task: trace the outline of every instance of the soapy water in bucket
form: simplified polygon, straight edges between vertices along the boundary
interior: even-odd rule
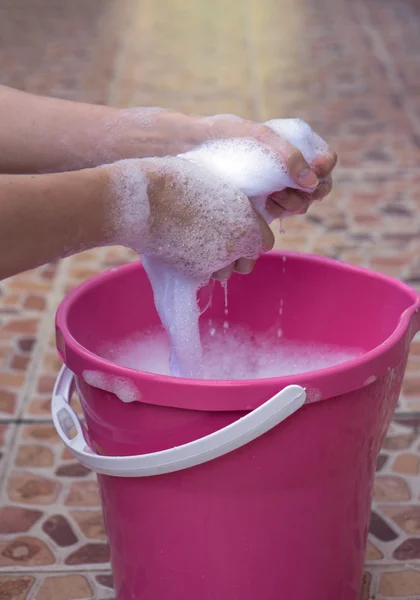
[[[277,337],[277,327],[272,332],[256,333],[244,326],[234,325],[225,328],[222,322],[210,322],[201,333],[202,355],[202,379],[236,380],[278,377],[304,373],[329,367],[355,358],[363,353],[361,349],[338,347],[317,343],[297,342]],[[142,333],[138,333],[119,342],[106,344],[98,350],[101,356],[121,366],[161,375],[171,375],[170,364],[170,342],[166,333],[161,327]]]
[[[212,273],[226,265],[212,263],[212,257],[217,257],[217,248],[213,248],[210,244],[207,248],[199,274],[183,273],[155,255],[143,255],[142,259],[153,288],[156,308],[162,323],[171,340],[170,371],[172,375],[197,378],[205,377],[206,368],[198,326],[200,311],[197,301],[197,294],[200,288],[207,285]],[[268,150],[252,140],[214,140],[181,156],[188,161],[204,169],[209,173],[247,196],[258,211],[268,223],[272,220],[265,207],[267,197],[272,193],[290,187],[297,187],[288,172],[286,164],[281,164]],[[308,164],[328,151],[328,145],[304,122],[297,119],[270,120],[266,125],[279,135],[300,150]],[[218,208],[221,212],[234,210],[234,206],[225,205],[221,197]],[[230,323],[226,319],[224,323],[224,335]],[[237,214],[239,228],[242,215]],[[245,254],[248,259],[257,257]],[[178,240],[171,240],[176,244]]]

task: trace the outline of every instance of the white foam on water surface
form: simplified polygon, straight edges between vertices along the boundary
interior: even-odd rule
[[[284,338],[279,339],[276,334],[253,333],[245,327],[231,324],[228,329],[224,328],[222,322],[216,324],[213,322],[211,328],[204,327],[201,338],[202,350],[202,362],[201,375],[203,379],[235,380],[268,378],[295,375],[325,368],[353,359],[362,354],[362,350],[351,348],[343,348],[316,343],[292,342]],[[115,363],[125,367],[162,375],[171,375],[170,358],[171,350],[169,338],[163,329],[159,328],[124,339],[117,344],[109,344],[100,349],[100,355]]]

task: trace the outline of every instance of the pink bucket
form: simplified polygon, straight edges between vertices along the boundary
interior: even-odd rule
[[[411,340],[420,327],[420,299],[416,292],[397,280],[327,259],[290,253],[271,252],[261,258],[251,276],[234,276],[229,285],[229,321],[247,324],[256,331],[269,331],[277,321],[287,339],[364,348],[363,356],[334,367],[292,377],[230,382],[175,379],[126,369],[100,358],[95,352],[103,342],[115,341],[159,323],[148,278],[139,262],[111,270],[81,285],[62,302],[57,315],[57,346],[66,366],[58,378],[53,400],[53,419],[60,436],[81,462],[98,472],[118,600],[352,600],[358,600],[361,585],[375,461],[398,398]],[[112,393],[88,385],[83,379],[85,369],[112,375],[129,387],[139,400],[126,405]],[[69,404],[74,382],[81,398],[87,426],[82,428]],[[224,296],[218,289],[204,319],[224,319]],[[279,318],[280,300],[285,310]]]

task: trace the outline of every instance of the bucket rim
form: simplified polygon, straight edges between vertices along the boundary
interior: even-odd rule
[[[259,260],[273,256],[286,257],[297,260],[311,261],[312,263],[326,265],[349,272],[380,280],[406,294],[413,302],[402,313],[394,330],[381,344],[357,357],[333,366],[297,375],[258,379],[224,380],[214,380],[192,379],[156,374],[121,366],[101,357],[83,346],[74,338],[68,326],[68,315],[73,305],[84,293],[99,286],[105,281],[114,277],[116,273],[122,274],[144,268],[139,261],[111,268],[89,279],[75,287],[61,302],[56,314],[57,348],[63,362],[79,376],[70,361],[66,360],[69,354],[81,355],[91,363],[85,370],[98,370],[117,377],[122,377],[134,382],[140,378],[142,382],[164,383],[177,386],[194,386],[197,390],[204,389],[222,390],[235,387],[259,388],[263,385],[279,389],[291,385],[296,385],[317,390],[317,383],[326,376],[335,378],[367,364],[371,365],[370,375],[379,377],[385,373],[374,373],[374,365],[379,359],[383,360],[385,354],[389,354],[389,369],[398,365],[395,359],[396,346],[400,357],[403,349],[408,351],[409,344],[420,326],[420,313],[418,319],[413,318],[420,310],[420,294],[408,284],[384,274],[334,259],[313,254],[279,250],[274,250],[263,255]],[[353,391],[368,384],[357,380],[351,390],[348,385],[342,393]],[[323,400],[336,394],[322,395]],[[311,396],[309,392],[307,401],[311,401]],[[313,397],[312,401],[321,399]],[[310,387],[306,382],[310,381]]]

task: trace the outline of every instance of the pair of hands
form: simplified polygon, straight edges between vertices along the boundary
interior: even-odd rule
[[[161,109],[147,108],[122,109],[108,106],[98,106],[33,95],[0,85],[0,114],[5,115],[0,134],[0,279],[90,248],[119,244],[129,246],[141,253],[164,258],[168,265],[192,272],[211,265],[216,277],[224,279],[234,270],[245,273],[252,269],[254,258],[273,245],[273,237],[266,221],[292,213],[304,213],[313,199],[321,199],[329,192],[331,185],[330,175],[336,160],[335,154],[323,145],[323,152],[311,157],[300,153],[299,135],[286,139],[285,132],[228,115],[204,118]],[[235,163],[240,177],[225,181],[223,158],[219,158],[219,170],[209,169],[209,145],[231,139],[253,144],[272,158],[289,176],[284,186],[274,177],[264,197],[264,205],[255,203],[253,186],[240,185],[243,172],[248,172],[248,182],[259,182],[252,160],[235,152],[228,157],[227,164]],[[314,143],[315,137],[308,126],[305,133]]]
[[[270,250],[275,242],[267,221],[291,214],[304,214],[314,200],[322,200],[331,190],[331,173],[337,161],[336,154],[325,145],[308,164],[298,148],[267,125],[255,123],[230,115],[221,115],[213,117],[190,117],[170,111],[156,110],[149,113],[149,127],[163,142],[155,154],[178,154],[181,149],[188,153],[177,157],[145,159],[141,166],[148,178],[147,189],[150,208],[148,235],[141,237],[141,243],[131,235],[129,245],[141,253],[155,255],[198,278],[205,275],[199,271],[211,264],[216,268],[213,277],[224,280],[233,272],[248,273],[252,270],[256,257],[263,251]],[[204,171],[193,149],[205,143],[212,145],[218,140],[235,139],[250,140],[287,172],[292,185],[282,190],[275,189],[266,197],[264,211],[257,212],[247,196],[238,188]],[[132,119],[140,109],[128,109],[127,113]],[[305,125],[308,137],[316,135]],[[118,169],[124,174],[124,164],[120,163]],[[219,249],[216,254],[210,252],[210,247]],[[135,232],[141,229],[140,224],[131,230]],[[193,164],[186,162],[191,157]],[[237,159],[241,162],[241,151]]]

